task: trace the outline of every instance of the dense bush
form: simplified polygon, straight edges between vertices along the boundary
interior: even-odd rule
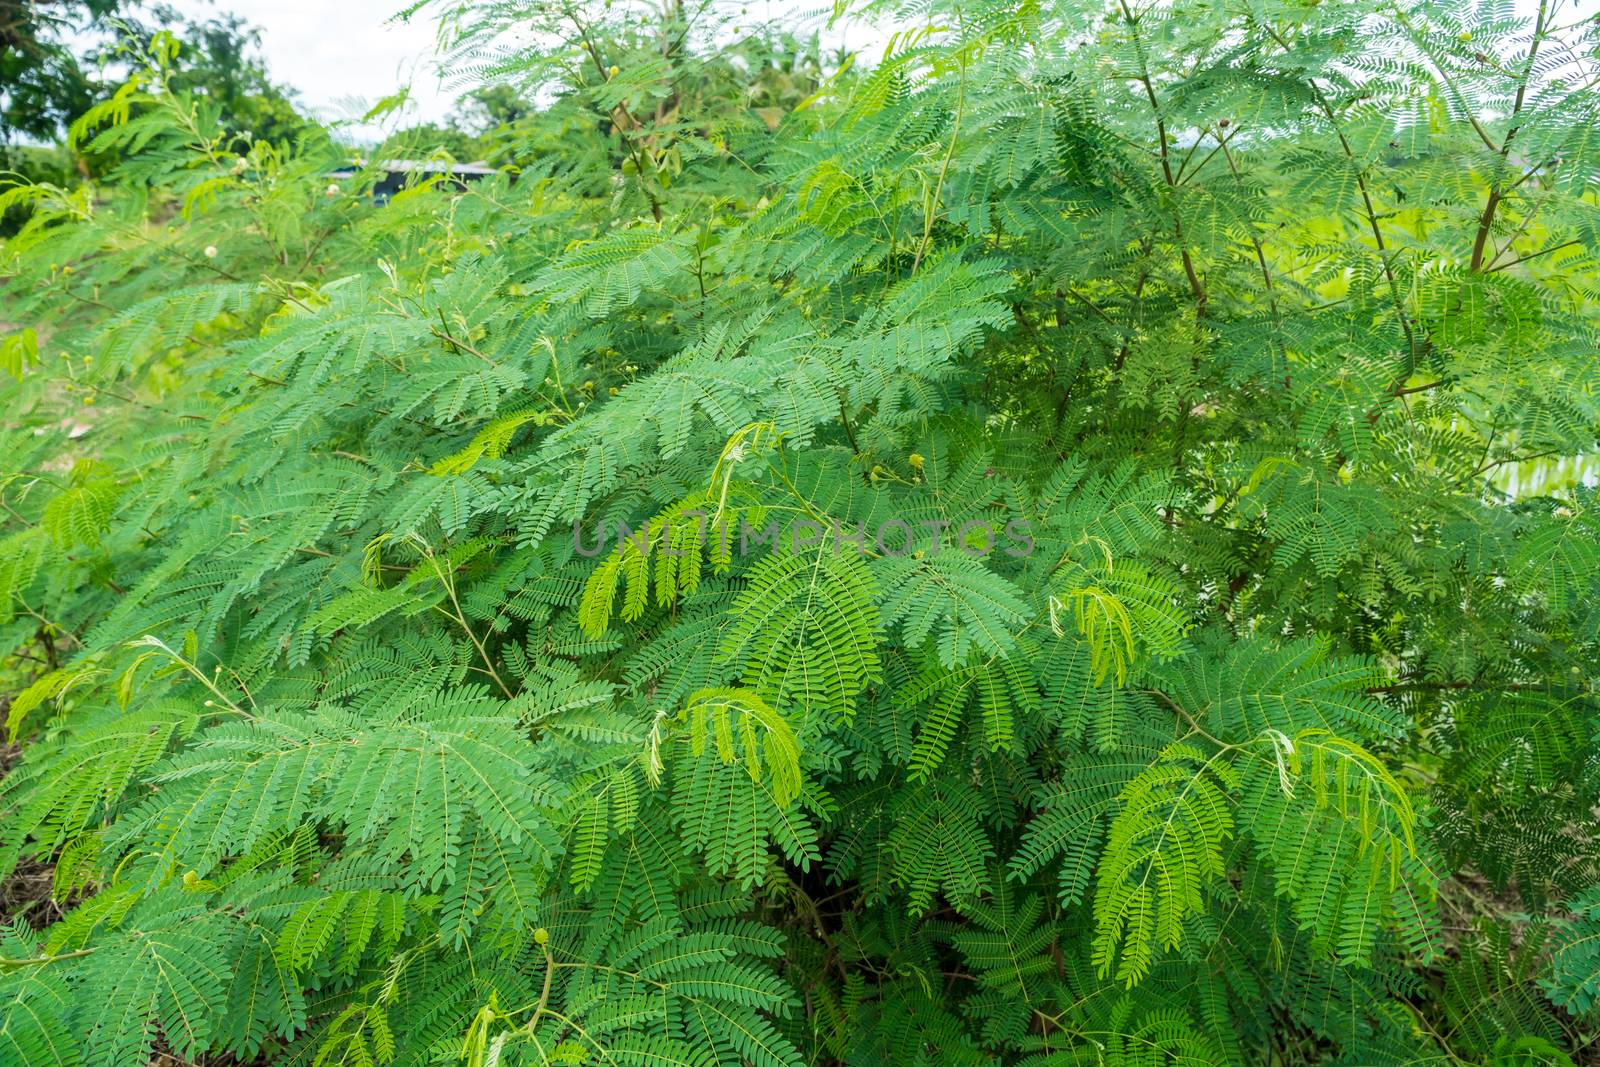
[[[458,20],[457,57],[545,103],[517,123],[522,168],[462,189],[424,184],[375,209],[325,137],[284,149],[238,138],[212,104],[168,89],[163,38],[136,83],[79,122],[79,137],[126,160],[104,187],[12,189],[32,219],[3,249],[0,630],[20,757],[0,784],[0,872],[15,872],[0,957],[0,1063],[126,1067],[161,1051],[191,1063],[352,1064],[1565,1064],[1585,1057],[1600,988],[1595,659],[1600,650],[1600,500],[1579,485],[1528,477],[1534,458],[1592,456],[1600,423],[1597,31],[1546,2],[1526,21],[1491,3],[1007,4],[915,5],[880,62],[842,68],[793,40],[750,41],[682,4],[651,26],[627,5],[492,5]],[[519,17],[554,20],[509,52],[494,45]]]

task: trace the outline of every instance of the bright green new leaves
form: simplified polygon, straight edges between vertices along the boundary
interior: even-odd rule
[[[0,339],[0,370],[20,381],[25,373],[37,366],[39,359],[38,341],[37,332],[31,328],[26,328],[18,332],[9,333]]]
[[[727,876],[746,889],[768,879],[774,859],[769,847],[774,845],[786,860],[804,871],[820,858],[817,833],[809,814],[797,803],[779,803],[776,781],[770,777],[754,780],[744,769],[714,759],[700,759],[676,767],[673,777],[673,807],[685,846],[702,854],[708,871]]]
[[[1051,628],[1059,637],[1064,627],[1061,615],[1070,613],[1087,648],[1095,685],[1100,685],[1110,677],[1118,687],[1126,683],[1130,669],[1142,651],[1164,660],[1177,654],[1189,624],[1176,584],[1132,560],[1116,564],[1108,562],[1103,566],[1071,567],[1064,571],[1063,594],[1050,598]]]
[[[691,751],[696,758],[704,755],[709,742],[723,764],[742,763],[752,780],[759,783],[764,773],[770,777],[773,798],[779,807],[788,806],[801,791],[800,750],[793,729],[777,712],[752,691],[725,688],[700,691],[692,695],[681,717],[687,721]]]
[[[1068,763],[1060,779],[1036,789],[1036,812],[1009,863],[1008,878],[1015,880],[1029,880],[1053,863],[1058,863],[1058,892],[1063,905],[1078,905],[1085,900],[1105,836],[1106,825],[1118,810],[1119,797],[1130,782],[1147,768],[1144,762],[1128,757],[1085,754]]]
[[[656,606],[669,608],[698,589],[708,563],[713,574],[727,573],[736,547],[748,536],[748,528],[761,526],[765,510],[760,505],[740,506],[747,493],[733,490],[726,481],[710,490],[698,491],[642,522],[636,531],[624,525],[616,529],[617,545],[586,579],[578,609],[578,623],[589,638],[601,638],[607,631],[614,611],[626,622],[638,621],[648,608],[653,586]],[[624,600],[618,613],[615,599],[620,588]]]
[[[1142,980],[1161,951],[1177,949],[1183,942],[1186,921],[1205,912],[1212,886],[1224,873],[1224,846],[1235,830],[1229,791],[1239,787],[1238,774],[1225,762],[1207,758],[1193,746],[1174,745],[1126,786],[1118,798],[1118,810],[1110,825],[1098,871],[1093,909],[1095,924],[1093,959],[1098,972],[1130,987]]]
[[[718,873],[727,872],[748,887],[766,874],[768,841],[775,842],[789,860],[805,868],[818,857],[815,831],[806,815],[794,805],[802,790],[800,749],[792,726],[754,691],[729,688],[703,690],[693,694],[677,721],[686,725],[692,760],[673,756],[674,782],[686,843],[704,852],[708,867]],[[647,776],[658,783],[662,770],[661,722],[657,720],[645,758]]]
[[[549,418],[545,413],[537,411],[517,411],[499,417],[486,424],[462,450],[436,462],[430,471],[438,475],[463,475],[483,459],[495,460],[504,455],[519,430],[528,424],[540,425]]]
[[[1368,963],[1381,927],[1397,922],[1406,941],[1419,952],[1430,953],[1432,878],[1417,852],[1418,818],[1407,791],[1378,758],[1358,744],[1313,728],[1291,738],[1272,730],[1254,746],[1255,763],[1249,773],[1244,808],[1251,834],[1273,869],[1279,892],[1289,899],[1297,923],[1309,934],[1313,951],[1351,963]]]

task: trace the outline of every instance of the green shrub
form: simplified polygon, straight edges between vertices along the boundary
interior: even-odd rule
[[[0,630],[20,758],[0,783],[0,871],[52,872],[51,898],[20,906],[0,944],[0,1064],[130,1066],[162,1050],[187,1061],[292,1064],[1544,1064],[1571,1063],[1596,1035],[1596,656],[1600,651],[1600,502],[1580,478],[1527,484],[1534,458],[1594,456],[1599,422],[1596,28],[1541,4],[1535,23],[1463,4],[1012,5],[913,5],[882,61],[842,70],[793,37],[757,47],[673,4],[656,33],[627,5],[595,4],[545,50],[481,61],[547,103],[517,123],[522,168],[464,188],[422,184],[375,208],[325,137],[245,153],[211,103],[168,91],[163,39],[134,83],[76,126],[93,151],[125,159],[105,186],[10,190],[33,214],[2,252]],[[479,55],[513,13],[559,20],[551,5],[488,5],[455,46]]]

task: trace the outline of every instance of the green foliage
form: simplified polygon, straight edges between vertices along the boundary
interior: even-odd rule
[[[203,18],[189,16],[159,1],[147,13],[151,24],[130,15],[122,26],[147,49],[155,35],[165,32],[176,38],[180,47],[170,67],[170,83],[173,88],[206,101],[226,116],[232,130],[246,141],[259,139],[282,145],[304,132],[305,121],[296,110],[291,91],[273,82],[258,53],[262,31],[237,14],[222,12]]]
[[[1600,423],[1597,30],[1542,5],[1532,23],[1495,4],[866,4],[897,30],[883,55],[844,62],[791,26],[756,32],[699,3],[538,5],[437,3],[455,67],[480,79],[504,172],[464,187],[424,181],[375,206],[373,169],[330,183],[344,154],[314,127],[282,142],[242,137],[238,109],[195,83],[168,35],[145,39],[133,80],[73,124],[76,143],[119,163],[104,185],[16,185],[0,197],[29,216],[0,249],[0,666],[10,763],[0,785],[0,1064],[121,1067],[155,1058],[296,1065],[930,1065],[1575,1064],[1600,1036],[1600,768],[1593,664],[1600,653],[1600,508],[1591,481]]]
[[[47,138],[57,133],[61,125],[92,103],[99,86],[70,46],[74,29],[82,29],[82,24],[103,20],[124,6],[115,0],[7,0],[0,8],[0,142],[10,142],[17,133],[30,138]]]
[[[1196,748],[1176,744],[1132,780],[1117,797],[1117,812],[1108,829],[1104,853],[1097,872],[1094,960],[1101,975],[1111,974],[1131,988],[1147,975],[1157,952],[1182,946],[1185,920],[1206,912],[1205,890],[1209,882],[1224,875],[1223,846],[1235,829],[1227,798],[1239,782],[1218,773]]]

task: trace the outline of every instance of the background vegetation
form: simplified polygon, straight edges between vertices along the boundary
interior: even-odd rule
[[[425,180],[378,208],[366,194],[378,177],[313,123],[262,137],[171,33],[131,36],[134,77],[72,124],[75,150],[111,165],[103,180],[14,184],[0,198],[28,219],[0,251],[0,628],[8,771],[0,782],[0,1063],[64,1067],[142,1064],[855,1064],[1567,1064],[1592,1061],[1600,980],[1595,663],[1600,647],[1600,503],[1580,477],[1596,448],[1600,28],[1551,1],[1523,20],[1498,3],[877,3],[897,31],[881,60],[853,65],[788,27],[753,28],[712,7],[498,1],[432,9],[450,20],[450,62],[482,81],[500,174],[464,188]],[[699,537],[694,517],[793,534],[753,547]],[[1025,531],[1028,551],[983,544],[982,529]],[[646,531],[590,555],[594,529]]]

